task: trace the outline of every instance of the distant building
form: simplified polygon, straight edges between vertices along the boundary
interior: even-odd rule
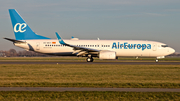
[[[1,51],[0,52],[0,57],[4,57],[5,56],[5,52]]]

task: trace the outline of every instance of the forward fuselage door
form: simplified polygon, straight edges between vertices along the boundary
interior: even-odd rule
[[[153,46],[153,51],[156,51],[157,49],[157,44],[154,43]]]

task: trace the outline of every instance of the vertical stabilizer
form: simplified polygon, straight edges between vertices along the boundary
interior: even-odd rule
[[[9,9],[9,12],[12,24],[13,30],[17,41],[18,40],[25,40],[40,39],[51,39],[49,38],[35,34],[23,19],[18,13],[15,9]]]

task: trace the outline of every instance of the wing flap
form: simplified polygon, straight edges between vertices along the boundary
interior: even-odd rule
[[[87,53],[86,51],[82,51],[78,53],[77,56],[79,56],[83,55]]]

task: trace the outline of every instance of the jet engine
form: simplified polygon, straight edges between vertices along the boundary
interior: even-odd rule
[[[116,52],[112,51],[100,51],[99,55],[99,59],[116,59]]]

